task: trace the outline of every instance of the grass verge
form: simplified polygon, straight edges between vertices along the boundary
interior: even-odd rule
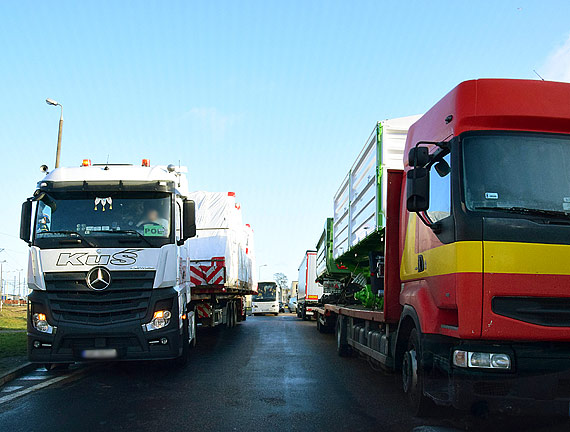
[[[26,306],[10,306],[4,305],[0,315],[0,376],[8,371],[18,366],[27,362],[26,349],[27,351],[26,318]]]
[[[4,305],[0,314],[0,330],[26,330],[26,306],[12,306]]]

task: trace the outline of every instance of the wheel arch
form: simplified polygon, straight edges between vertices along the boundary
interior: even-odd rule
[[[421,334],[421,327],[419,318],[415,309],[410,305],[404,305],[398,326],[396,341],[394,348],[394,370],[401,370],[404,353],[405,353],[409,336],[414,328]]]

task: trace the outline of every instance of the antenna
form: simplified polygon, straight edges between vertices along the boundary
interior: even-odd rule
[[[105,170],[109,170],[108,163],[109,165],[109,155],[108,153],[107,158],[106,165],[104,169]]]
[[[535,70],[533,68],[533,72],[543,81],[545,81],[543,77]]]

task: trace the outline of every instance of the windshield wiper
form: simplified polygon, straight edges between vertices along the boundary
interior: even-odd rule
[[[92,241],[87,240],[84,236],[79,233],[75,231],[67,230],[59,230],[55,231],[44,231],[38,234],[45,234],[49,233],[54,234],[63,234],[74,235],[78,237],[78,239],[85,243],[91,247],[96,247],[96,245],[91,242]]]
[[[551,210],[537,209],[517,206],[507,207],[479,206],[481,207],[475,207],[475,209],[492,210],[503,211],[515,213],[536,215],[543,216],[552,216],[566,219],[570,218],[570,213],[561,211]]]
[[[102,233],[109,233],[128,234],[136,234],[139,238],[143,240],[151,247],[153,247],[153,244],[145,237],[139,232],[135,230],[115,230],[111,231],[99,231]]]

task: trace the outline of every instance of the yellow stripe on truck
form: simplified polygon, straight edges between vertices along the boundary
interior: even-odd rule
[[[499,242],[487,241],[483,243],[485,255],[485,273],[537,274],[560,275],[570,275],[570,245],[512,242]]]
[[[449,274],[462,273],[480,273],[483,271],[482,266],[482,242],[469,241],[457,242],[436,247],[422,252],[424,258],[425,270],[421,273],[417,271],[418,255],[417,253],[406,255],[413,260],[411,263],[403,263],[401,268],[413,268],[414,271],[407,275],[401,273],[401,281],[409,280]]]
[[[400,279],[403,281],[413,280],[427,277],[459,273],[482,273],[482,242],[478,241],[473,241],[457,242],[432,248],[421,252],[424,258],[425,270],[421,273],[417,271],[418,265],[418,257],[419,253],[416,252],[416,228],[417,216],[411,213],[409,216],[401,265],[400,270]]]

